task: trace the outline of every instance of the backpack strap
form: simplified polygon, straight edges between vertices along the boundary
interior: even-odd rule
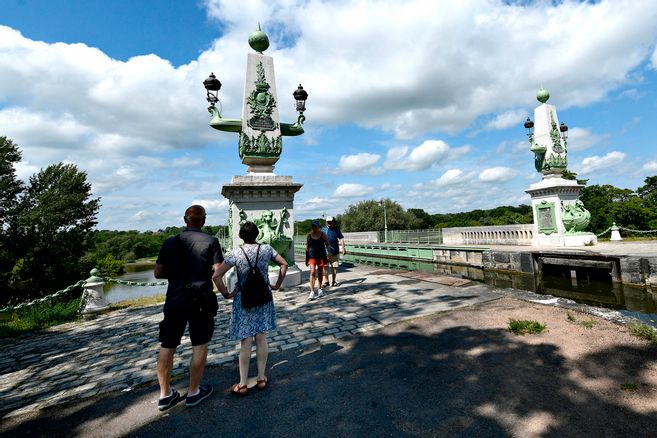
[[[251,265],[250,261],[242,245],[240,248],[244,254],[250,269],[253,269],[255,265],[256,267],[259,255],[260,244],[258,244],[256,258],[254,265]]]

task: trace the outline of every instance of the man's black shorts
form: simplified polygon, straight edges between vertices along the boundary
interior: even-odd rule
[[[164,313],[164,318],[159,325],[159,340],[163,348],[176,348],[180,343],[185,330],[186,325],[189,324],[189,334],[192,346],[202,345],[207,343],[211,340],[214,330],[214,317],[201,313],[195,313],[191,315],[182,312],[168,311]]]

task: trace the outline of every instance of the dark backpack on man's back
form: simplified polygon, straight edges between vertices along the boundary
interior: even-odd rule
[[[258,245],[256,259],[253,265],[251,263],[243,247],[241,248],[249,266],[249,271],[244,282],[240,287],[241,293],[241,302],[243,308],[250,308],[259,306],[270,302],[273,298],[268,283],[258,269],[257,265],[259,253],[260,245]],[[239,269],[235,269],[238,271],[238,279],[239,277]]]

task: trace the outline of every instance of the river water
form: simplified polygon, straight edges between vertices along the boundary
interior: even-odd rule
[[[529,291],[569,299],[578,303],[622,311],[631,316],[653,324],[657,319],[657,291],[653,291],[647,288],[636,288],[612,283],[610,277],[604,278],[599,278],[592,275],[582,278],[574,279],[557,275],[545,274],[538,276],[531,274],[513,274],[490,271],[480,268],[443,264],[426,261],[413,261],[354,255],[347,254],[340,259],[346,262],[364,265],[371,265],[396,269],[417,270],[459,277],[485,283],[498,288],[510,288]]]
[[[121,301],[151,296],[162,295],[166,293],[167,285],[153,286],[130,286],[111,282],[106,284],[104,288],[105,292],[105,297],[108,303],[115,303]],[[140,282],[160,282],[161,280],[155,279],[153,272],[154,264],[145,264],[134,265],[130,264],[125,266],[126,272],[122,275],[114,278],[122,280]]]

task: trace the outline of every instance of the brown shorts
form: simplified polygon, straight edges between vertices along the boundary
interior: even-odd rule
[[[308,261],[308,265],[314,265],[320,267],[324,267],[328,265],[328,261],[324,259],[309,258]]]

